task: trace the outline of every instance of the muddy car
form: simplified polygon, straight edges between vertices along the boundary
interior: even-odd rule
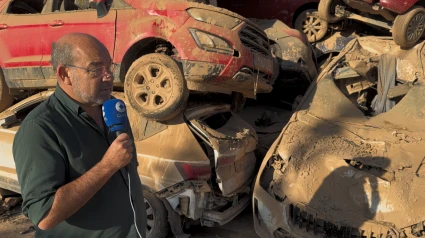
[[[298,30],[292,28],[279,19],[272,19],[270,14],[268,15],[255,14],[252,11],[259,9],[255,7],[258,3],[248,2],[243,8],[233,7],[232,6],[237,5],[240,7],[240,3],[237,1],[228,2],[224,1],[202,0],[188,0],[195,2],[202,3],[225,8],[229,8],[239,14],[246,14],[244,16],[257,25],[260,29],[264,31],[269,39],[270,47],[272,53],[274,57],[274,69],[272,81],[273,83],[273,89],[277,87],[279,92],[283,88],[288,88],[289,84],[301,85],[307,83],[307,86],[317,75],[317,65],[314,52],[312,47],[308,42],[308,38]],[[261,97],[268,94],[262,94],[258,96]],[[258,18],[255,16],[261,16]]]
[[[209,92],[255,98],[257,93],[266,93],[272,90],[273,61],[268,40],[264,32],[253,23],[241,16],[227,10],[207,5],[178,0],[163,0],[159,1],[145,0],[138,1],[118,0],[99,1],[98,7],[103,5],[107,12],[99,17],[96,8],[91,8],[88,0],[79,1],[69,0],[58,1],[28,0],[0,0],[0,92],[0,111],[10,106],[14,97],[25,96],[37,90],[56,87],[56,80],[51,61],[52,44],[62,36],[72,32],[80,32],[93,35],[105,45],[113,59],[112,70],[115,76],[115,89],[125,91],[131,106],[141,115],[147,118],[160,121],[170,119],[184,109],[190,92]]]
[[[253,206],[255,230],[260,237],[393,237],[424,237],[425,212],[423,187],[425,180],[425,107],[424,42],[409,50],[403,50],[389,38],[363,37],[352,41],[347,46],[325,69],[319,76],[317,82],[312,84],[303,100],[278,138],[271,147],[261,165],[255,184],[253,195]]]
[[[406,48],[413,47],[420,39],[425,30],[424,26],[425,22],[425,14],[424,1],[418,0],[406,0],[402,1],[398,0],[322,0],[319,4],[318,11],[318,15],[322,19],[329,23],[335,23],[346,18],[358,21],[383,28],[388,30],[391,32],[395,42],[399,45]]]
[[[230,110],[230,105],[222,104],[205,104],[194,106],[189,105],[185,111],[166,123],[161,123],[145,119],[129,107],[127,109],[134,136],[139,165],[138,170],[144,189],[147,218],[147,237],[152,238],[166,237],[171,229],[175,236],[182,234],[183,221],[198,221],[204,226],[222,225],[230,221],[250,204],[251,185],[255,174],[254,170],[258,164],[254,153],[258,139],[255,131],[251,126]],[[20,122],[24,119],[28,112],[51,95],[54,91],[44,91],[25,99],[0,113],[0,139],[1,146],[0,157],[0,188],[20,193],[20,187],[16,172],[12,151],[12,145],[15,133],[19,128]],[[125,100],[123,93],[114,93],[115,97]]]

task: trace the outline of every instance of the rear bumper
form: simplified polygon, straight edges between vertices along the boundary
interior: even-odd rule
[[[215,195],[212,191],[210,185],[204,180],[194,180],[190,181],[186,181],[178,185],[173,186],[170,190],[157,193],[157,196],[161,198],[165,198],[168,202],[171,208],[179,214],[193,220],[201,219],[202,225],[212,227],[216,224],[223,225],[230,221],[243,211],[250,203],[249,187],[245,187],[246,192],[241,192],[237,194],[237,200],[234,198],[227,198]]]
[[[223,225],[227,223],[233,219],[243,211],[249,204],[250,200],[250,196],[246,194],[239,200],[239,202],[237,205],[233,206],[222,212],[209,210],[204,211],[202,216],[203,220],[205,220],[217,223],[220,225]]]

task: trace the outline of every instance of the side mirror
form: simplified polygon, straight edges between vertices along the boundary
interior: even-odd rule
[[[97,12],[97,17],[100,18],[101,18],[107,15],[108,13],[108,11],[106,7],[105,0],[90,0],[89,3],[90,8],[96,8]]]

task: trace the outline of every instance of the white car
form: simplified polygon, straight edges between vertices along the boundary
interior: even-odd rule
[[[166,237],[171,229],[175,236],[182,233],[183,220],[199,221],[205,226],[223,225],[231,220],[247,207],[250,203],[250,192],[251,184],[255,175],[257,160],[254,152],[256,148],[258,139],[255,131],[251,126],[230,110],[230,105],[222,104],[217,105],[203,104],[188,108],[178,116],[164,123],[152,121],[142,118],[129,107],[127,107],[136,147],[139,165],[138,170],[144,189],[144,193],[147,212],[147,236],[157,238]],[[48,98],[54,91],[43,91],[21,101],[0,113],[0,177],[0,187],[20,194],[20,187],[16,172],[12,151],[12,145],[15,134],[19,127],[20,123],[34,107]],[[114,93],[114,96],[126,102],[122,93]]]

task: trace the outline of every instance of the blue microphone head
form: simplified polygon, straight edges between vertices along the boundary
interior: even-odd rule
[[[123,101],[119,99],[110,99],[105,102],[102,107],[104,121],[108,128],[109,127],[111,132],[115,132],[119,130],[123,131],[126,129],[127,117],[126,107]]]

